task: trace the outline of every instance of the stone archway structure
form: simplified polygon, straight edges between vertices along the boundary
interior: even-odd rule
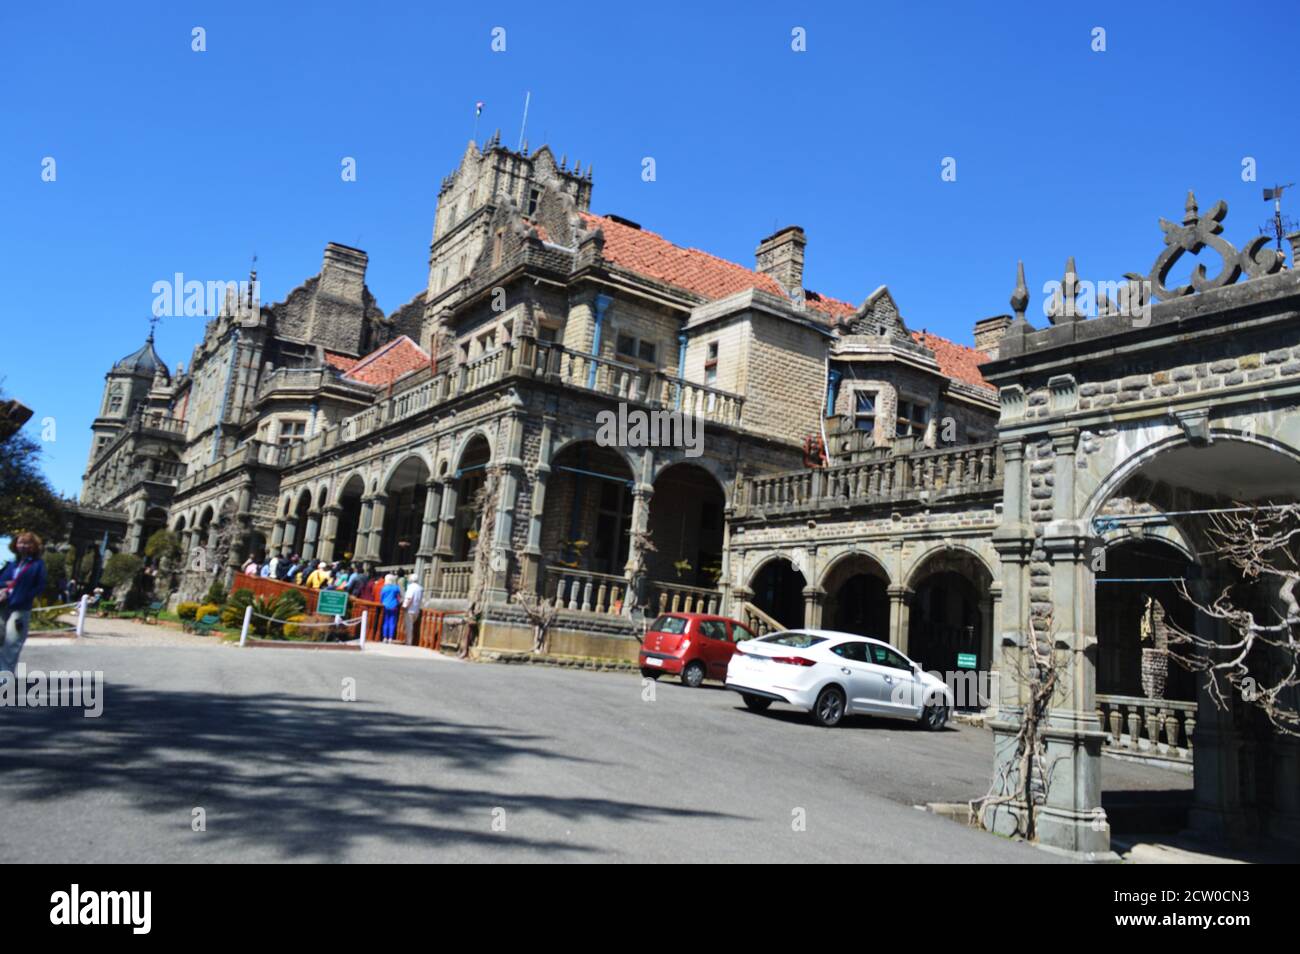
[[[1202,218],[1190,193],[1182,227],[1162,221],[1167,245],[1146,280],[1130,275],[1115,305],[1102,301],[1099,316],[1085,320],[1077,310],[1078,283],[1072,264],[1048,310],[1048,326],[1036,330],[1026,318],[1029,300],[1022,267],[1012,304],[1016,313],[995,359],[981,367],[986,378],[1000,387],[999,439],[1005,464],[1003,519],[992,540],[1002,562],[1003,614],[995,651],[1001,658],[999,718],[993,722],[996,763],[1003,768],[1015,765],[1016,736],[1027,699],[1024,681],[1007,677],[1024,659],[1032,627],[1051,642],[1059,659],[1061,691],[1048,711],[1039,763],[1053,767],[1034,812],[1039,841],[1087,857],[1109,855],[1111,833],[1101,804],[1100,757],[1107,736],[1098,718],[1096,695],[1097,642],[1094,555],[1104,549],[1105,506],[1116,495],[1146,498],[1189,538],[1197,535],[1195,512],[1232,499],[1263,501],[1296,480],[1300,431],[1300,272],[1281,269],[1280,258],[1256,238],[1239,251],[1217,236],[1226,207],[1221,202]],[[1244,814],[1273,814],[1256,824],[1273,831],[1272,820],[1293,824],[1292,807],[1245,808],[1230,794],[1242,786],[1246,770],[1223,753],[1235,750],[1237,729],[1202,701],[1197,731],[1195,826],[1225,834],[1241,828]],[[1176,257],[1206,248],[1222,258],[1213,280],[1200,268],[1188,286],[1170,289],[1163,284]],[[1281,740],[1272,748],[1279,772],[1291,779],[1289,801],[1297,798],[1296,746]],[[1025,805],[1014,801],[985,818],[999,831],[1010,831],[1025,817]]]

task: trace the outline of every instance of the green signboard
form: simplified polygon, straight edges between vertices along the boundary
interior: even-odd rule
[[[976,654],[959,653],[957,656],[957,668],[962,669],[975,669],[977,665],[977,658]]]
[[[345,591],[337,590],[323,590],[319,594],[316,612],[321,615],[336,616],[345,616],[347,608],[348,595]]]

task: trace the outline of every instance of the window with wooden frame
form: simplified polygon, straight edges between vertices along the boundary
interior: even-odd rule
[[[858,390],[854,392],[854,402],[853,419],[855,429],[869,433],[874,433],[876,418],[876,391]]]
[[[630,358],[650,364],[657,364],[657,348],[656,344],[628,334],[617,335],[616,350],[619,357]]]
[[[716,340],[709,343],[707,347],[706,358],[704,366],[705,376],[705,384],[709,386],[716,386],[717,382],[717,376],[719,349],[719,344]]]
[[[896,436],[901,437],[913,436],[920,437],[924,435],[929,417],[928,405],[919,401],[900,397],[898,403]]]
[[[277,441],[278,446],[284,446],[299,443],[305,440],[306,424],[306,419],[281,419],[279,423]]]

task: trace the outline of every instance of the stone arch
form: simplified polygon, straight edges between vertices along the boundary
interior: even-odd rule
[[[383,566],[399,566],[413,571],[420,543],[431,472],[427,455],[419,452],[411,452],[403,455],[387,470],[380,485],[385,502],[380,540],[377,545],[372,542],[372,548]]]
[[[646,553],[646,570],[651,583],[651,606],[659,608],[674,606],[695,606],[699,600],[710,601],[704,593],[692,593],[691,589],[715,592],[721,577],[725,532],[726,494],[715,473],[691,460],[680,460],[659,469],[655,476],[645,523],[655,550]]]
[[[495,438],[485,427],[477,426],[466,433],[454,446],[449,458],[451,462],[451,472],[460,469],[462,460],[476,438],[481,438],[485,443],[488,449],[488,457],[489,463],[495,456]]]
[[[787,629],[797,629],[805,626],[805,602],[804,591],[807,585],[806,575],[801,570],[796,568],[786,552],[774,552],[763,557],[748,578],[747,588],[750,592],[752,603]]]
[[[899,622],[900,636],[906,635],[905,653],[927,670],[945,674],[945,681],[954,688],[958,708],[982,708],[991,702],[987,675],[993,666],[993,634],[995,627],[993,585],[996,578],[988,560],[973,547],[953,542],[942,542],[928,548],[914,559],[906,576],[906,588],[900,613],[907,617]]]
[[[663,473],[674,467],[683,466],[693,466],[705,471],[713,478],[723,495],[725,506],[730,506],[734,487],[734,474],[719,461],[703,456],[696,458],[690,458],[679,452],[661,457],[656,453],[651,479],[652,483],[656,482]]]
[[[333,498],[331,503],[336,506],[341,506],[345,492],[351,490],[355,482],[359,481],[361,485],[360,495],[365,496],[365,477],[362,471],[354,469],[346,472],[336,480]]]
[[[889,640],[890,609],[888,592],[892,581],[882,559],[867,550],[855,547],[841,552],[830,560],[817,585],[823,595],[822,624],[824,628]]]
[[[426,473],[431,476],[434,472],[434,463],[427,451],[422,448],[410,448],[393,456],[391,461],[383,471],[379,480],[378,487],[386,489],[389,485],[398,469],[406,464],[409,460],[418,459],[423,466]]]
[[[541,549],[557,570],[563,569],[620,577],[624,576],[630,548],[636,471],[620,448],[600,446],[591,440],[568,440],[551,455],[541,531]]]
[[[357,557],[360,541],[359,532],[361,528],[362,500],[366,495],[366,481],[364,475],[357,471],[352,471],[339,482],[334,504],[339,510],[335,535],[334,557],[341,560],[347,560]]]
[[[570,451],[578,445],[602,446],[595,443],[594,429],[590,435],[572,435],[562,438],[552,446],[551,461],[559,459],[564,453]],[[631,474],[633,480],[639,480],[642,472],[641,462],[630,455],[627,449],[616,446],[602,447],[602,450],[618,455]]]

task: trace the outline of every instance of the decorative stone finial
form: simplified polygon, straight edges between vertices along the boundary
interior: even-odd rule
[[[1026,321],[1025,315],[1029,302],[1029,295],[1025,280],[1023,261],[1019,260],[1017,268],[1017,283],[1010,299],[1010,304],[1016,316],[1017,321]]]
[[[1193,191],[1189,188],[1185,205],[1185,216],[1183,222],[1183,226],[1194,226],[1198,221],[1198,208]]]

